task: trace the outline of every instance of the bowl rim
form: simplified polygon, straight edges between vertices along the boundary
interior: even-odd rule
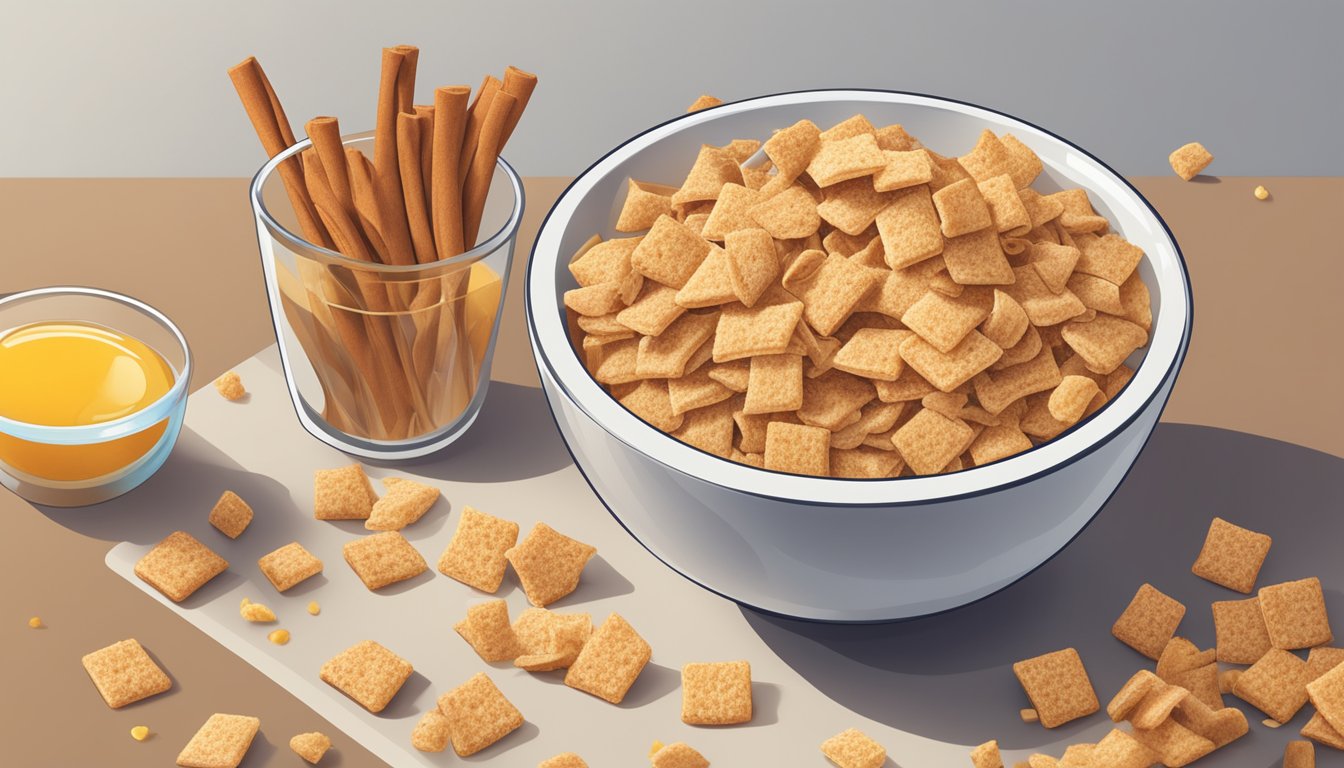
[[[1167,379],[1176,374],[1184,361],[1193,325],[1193,297],[1187,265],[1170,227],[1147,199],[1124,177],[1085,149],[1051,131],[1001,111],[959,100],[908,91],[862,88],[800,90],[758,96],[675,117],[635,134],[596,160],[567,186],[543,221],[534,242],[525,277],[525,314],[537,366],[543,366],[567,398],[612,437],[676,473],[757,497],[829,508],[914,505],[973,497],[1017,486],[1065,467],[1091,454],[1145,413]],[[1101,411],[1051,440],[1010,458],[953,473],[918,477],[854,479],[796,475],[750,467],[703,451],[662,433],[624,408],[592,379],[575,354],[563,323],[538,321],[561,316],[556,281],[547,278],[560,258],[559,242],[564,223],[591,188],[615,166],[660,139],[707,120],[764,107],[799,105],[823,100],[905,104],[948,110],[1006,126],[995,127],[1034,134],[1031,139],[1054,143],[1069,153],[1068,170],[1088,177],[1087,188],[1113,207],[1126,203],[1135,217],[1156,225],[1149,234],[1165,247],[1170,264],[1160,271],[1154,255],[1144,250],[1161,290],[1162,306],[1154,320],[1144,360],[1129,383]],[[542,258],[549,269],[533,271]],[[568,350],[569,355],[552,355],[557,348]]]

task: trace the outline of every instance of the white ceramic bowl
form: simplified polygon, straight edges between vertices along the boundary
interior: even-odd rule
[[[541,380],[555,420],[579,468],[612,514],[652,555],[704,587],[757,610],[821,621],[862,622],[896,620],[946,611],[990,595],[1032,571],[1066,546],[1101,509],[1130,469],[1159,419],[1189,345],[1192,318],[1191,287],[1179,248],[1159,215],[1133,187],[1099,160],[1056,135],[998,112],[946,99],[888,91],[832,90],[781,94],[737,102],[676,118],[634,137],[591,166],[561,195],[536,238],[526,278],[527,320]],[[571,254],[595,232],[612,237],[628,178],[679,185],[702,144],[725,144],[735,138],[767,136],[805,117],[824,127],[861,112],[877,125],[899,122],[934,149],[957,155],[972,147],[983,128],[1014,134],[1040,154],[1046,168],[1035,186],[1043,191],[1076,186],[1087,188],[1097,211],[1147,254],[1139,267],[1152,295],[1154,319],[1149,345],[1129,362],[1138,368],[1129,386],[1095,415],[1054,440],[1000,462],[948,475],[881,480],[843,480],[781,474],[737,464],[694,449],[647,425],[616,402],[589,376],[567,337],[562,293],[575,285],[566,267]]]

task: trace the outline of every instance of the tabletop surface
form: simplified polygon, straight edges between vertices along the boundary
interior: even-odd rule
[[[266,743],[254,749],[245,766],[292,764],[285,742],[289,734],[321,729],[333,737],[337,749],[322,765],[375,765],[378,761],[278,685],[105,569],[103,556],[117,539],[111,526],[70,524],[0,490],[0,510],[10,525],[0,547],[0,573],[9,587],[0,593],[0,646],[11,652],[2,666],[9,695],[0,731],[15,765],[168,763],[209,712],[247,712],[263,718]],[[1344,201],[1344,178],[1211,178],[1199,183],[1144,177],[1133,180],[1170,225],[1189,263],[1194,292],[1195,325],[1192,349],[1163,420],[1219,428],[1303,446],[1291,463],[1327,467],[1344,453],[1344,401],[1330,395],[1344,377],[1344,360],[1334,336],[1344,325],[1344,305],[1334,295],[1344,279],[1344,253],[1334,233]],[[198,361],[196,387],[273,342],[243,179],[32,180],[0,179],[0,253],[5,254],[3,292],[55,284],[88,284],[128,293],[159,307],[184,329]],[[874,706],[861,680],[808,649],[817,646],[855,659],[891,632],[802,631],[744,612],[744,624],[761,636],[782,661],[829,697],[865,718],[891,718],[890,705]],[[155,649],[176,680],[175,691],[117,712],[108,710],[89,684],[78,657],[112,641],[133,636]],[[521,269],[515,269],[492,378],[523,389],[537,386],[522,316]],[[525,258],[541,219],[568,180],[536,177],[527,181],[528,207],[519,235],[518,258]],[[1251,460],[1236,435],[1210,445],[1207,432],[1173,433],[1160,452],[1178,461],[1180,447],[1229,461]],[[139,745],[126,735],[131,724],[146,724],[158,735]],[[1218,467],[1194,463],[1200,477],[1217,483]],[[1249,192],[1258,183],[1272,190],[1270,201],[1257,201]],[[28,616],[40,615],[49,628],[33,631],[25,625]],[[1202,508],[1191,513],[1203,521],[1218,509]],[[70,723],[79,723],[79,738],[69,738]]]

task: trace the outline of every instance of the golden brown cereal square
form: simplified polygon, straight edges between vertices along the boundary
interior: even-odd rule
[[[1344,732],[1344,666],[1337,666],[1319,678],[1306,684],[1306,691],[1318,711],[1335,730]],[[1303,666],[1303,679],[1306,679],[1307,670]]]
[[[901,316],[901,322],[940,352],[948,353],[966,338],[989,315],[992,304],[990,294],[978,290],[965,292],[959,297],[948,297],[936,291],[928,291]]]
[[[836,184],[824,190],[825,200],[816,207],[822,219],[837,229],[847,234],[856,236],[868,230],[874,223],[876,215],[890,202],[890,196],[875,190],[873,178],[865,176]]]
[[[1344,664],[1344,648],[1340,648],[1324,646],[1320,646],[1311,649],[1307,658],[1309,677],[1309,681],[1314,681],[1341,664]]]
[[[755,220],[750,213],[751,207],[762,201],[765,197],[760,191],[747,188],[739,184],[730,183],[724,185],[705,223],[701,236],[709,240],[722,241],[727,234],[738,230],[756,227]]]
[[[1128,719],[1133,711],[1147,698],[1150,693],[1163,690],[1167,687],[1162,680],[1149,670],[1141,669],[1133,675],[1121,688],[1108,704],[1106,709],[1108,717],[1114,722],[1118,722]]]
[[[824,428],[783,422],[770,422],[766,429],[764,456],[764,467],[771,470],[803,475],[825,476],[829,474],[829,449],[830,431]]]
[[[484,592],[493,593],[498,590],[507,566],[506,552],[516,543],[519,530],[517,523],[492,516],[465,505],[453,538],[439,559],[437,569],[445,575]]]
[[[860,410],[860,418],[854,423],[833,432],[831,440],[832,449],[848,450],[859,447],[868,435],[884,432],[892,428],[905,410],[905,403],[891,403],[875,400],[864,405]]]
[[[618,614],[612,613],[592,635],[568,670],[564,680],[566,685],[584,691],[614,704],[619,704],[651,657],[651,646]]]
[[[923,378],[943,392],[951,392],[985,370],[1003,355],[1003,350],[976,331],[972,331],[947,353],[941,352],[917,334],[909,337],[901,344],[901,355],[909,368],[913,368]]]
[[[265,555],[257,561],[260,569],[277,591],[284,592],[299,583],[323,571],[323,563],[297,542],[292,542]]]
[[[1329,644],[1333,639],[1320,580],[1315,577],[1263,587],[1258,592],[1261,609],[1272,645],[1276,648],[1291,650]]]
[[[704,201],[711,201],[717,198],[724,184],[729,183],[743,183],[740,162],[730,153],[722,148],[709,145],[702,145],[695,162],[682,185],[672,196],[673,206],[689,211],[688,204]]]
[[[744,396],[738,395],[713,405],[687,412],[681,427],[672,433],[673,437],[698,449],[717,456],[725,458],[731,456],[734,423],[733,414],[741,410],[745,399]]]
[[[1213,156],[1200,142],[1191,142],[1180,147],[1169,155],[1169,162],[1174,172],[1185,181],[1191,180],[1209,165],[1213,161]]]
[[[1075,188],[1056,192],[1049,197],[1063,205],[1063,210],[1057,222],[1064,233],[1073,235],[1102,233],[1110,226],[1106,218],[1096,214],[1085,189]]]
[[[960,455],[974,440],[974,431],[960,419],[951,419],[927,408],[921,410],[897,430],[892,441],[907,466],[917,475],[937,474],[954,458]]]
[[[928,154],[921,150],[895,151],[883,149],[883,155],[886,162],[883,168],[876,172],[872,179],[872,184],[876,192],[888,192],[924,184],[932,180],[933,170]]]
[[[774,194],[749,208],[750,214],[759,226],[776,239],[795,239],[807,237],[817,232],[821,222],[820,215],[817,210],[818,203],[803,187],[795,185]]]
[[[875,288],[880,278],[876,271],[855,263],[837,254],[830,254],[825,256],[816,270],[809,278],[801,282],[793,292],[804,304],[803,319],[821,336],[830,336],[841,326],[866,294]]]
[[[941,224],[941,231],[945,237],[952,238],[993,226],[993,222],[989,209],[975,182],[969,179],[963,179],[947,186],[933,193],[932,199]]]
[[[777,169],[780,177],[790,182],[804,172],[820,147],[820,129],[809,120],[803,119],[792,125],[775,133],[763,145],[764,152]]]
[[[1077,296],[1085,307],[1101,312],[1124,316],[1125,310],[1120,298],[1120,287],[1101,278],[1079,272],[1070,276],[1065,287]]]
[[[824,140],[807,166],[807,173],[819,186],[826,187],[848,180],[873,174],[885,167],[886,161],[873,133],[862,133],[831,141]]]
[[[1029,659],[1013,664],[1014,672],[1038,713],[1042,726],[1052,728],[1098,711],[1100,706],[1091,682],[1078,652],[1073,647]]]
[[[314,517],[320,520],[367,519],[371,513],[376,497],[371,484],[361,465],[353,464],[339,469],[319,470],[314,473]]]
[[[1015,282],[1003,289],[1022,306],[1032,324],[1038,326],[1052,326],[1075,318],[1087,309],[1076,296],[1065,288],[1058,292],[1052,290],[1045,284],[1035,266],[1029,265],[1013,268]]]
[[[636,372],[639,341],[635,339],[627,339],[603,345],[594,354],[589,356],[587,362],[595,380],[601,383],[612,385],[633,383],[641,379]],[[593,336],[585,339],[585,350]]]
[[[681,288],[709,253],[711,244],[696,232],[670,216],[662,215],[654,223],[648,234],[643,237],[630,255],[631,268],[648,278],[668,287]]]
[[[386,531],[347,542],[343,547],[344,558],[368,589],[374,590],[415,577],[429,569],[423,557],[399,531]]]
[[[524,721],[522,714],[499,690],[490,678],[483,673],[478,673],[460,686],[439,698],[438,707],[448,721],[448,727],[454,751],[461,757],[472,755],[494,744],[522,725]]]
[[[751,358],[743,412],[747,414],[766,414],[778,412],[795,411],[803,405],[803,389],[802,356],[780,353],[779,355],[762,355]]]
[[[1177,629],[1186,611],[1184,605],[1145,582],[1112,627],[1112,634],[1118,639],[1151,659],[1158,659]]]
[[[150,657],[138,641],[132,638],[118,642],[82,657],[82,664],[99,692],[110,707],[115,709],[169,690],[172,684],[168,676]]]
[[[1214,583],[1248,595],[1254,589],[1255,581],[1272,544],[1270,536],[1239,527],[1215,516],[1212,521],[1202,548],[1192,568],[1194,574]]]
[[[1173,637],[1167,644],[1157,660],[1156,674],[1169,683],[1178,684],[1170,677],[1197,668],[1213,664],[1216,658],[1215,651],[1211,649],[1201,651],[1194,643],[1184,637]]]
[[[426,711],[417,722],[411,733],[411,742],[413,747],[422,752],[439,753],[445,750],[451,739],[450,722],[437,705]]]
[[[899,352],[900,344],[910,332],[901,330],[874,328],[861,328],[842,345],[832,358],[831,363],[836,369],[862,377],[891,381],[896,380],[905,366]]]
[[[1028,339],[1036,338],[1037,353],[1027,361],[997,370],[991,368],[991,372],[975,378],[973,385],[980,405],[992,414],[999,414],[1011,404],[1029,395],[1042,393],[1057,386],[1063,378],[1050,348],[1040,348],[1039,338],[1033,336],[1035,328],[1028,330]],[[1040,402],[1044,411],[1049,396]],[[1024,424],[1024,431],[1031,433]]]
[[[876,129],[868,119],[863,114],[856,114],[821,132],[820,137],[823,142],[830,141],[838,141],[862,134],[870,134],[876,138]]]
[[[1111,768],[1148,768],[1157,762],[1158,755],[1127,732],[1113,729],[1098,743],[1092,753],[1090,765]]]
[[[708,94],[702,94],[687,107],[687,113],[693,113],[705,109],[721,105],[724,102],[718,98]]]
[[[879,146],[885,151],[909,151],[922,149],[922,145],[918,140],[907,132],[902,124],[892,124],[875,129],[875,133]]]
[[[712,366],[702,366],[678,378],[666,380],[671,407],[674,414],[680,416],[686,412],[718,403],[731,397],[735,392],[711,377]]]
[[[1298,740],[1290,742],[1286,745],[1283,761],[1283,768],[1315,768],[1316,764],[1314,747],[1311,742]]]
[[[656,743],[657,748],[650,754],[651,768],[708,768],[710,764],[698,751],[683,742],[676,742],[666,745],[660,745]]]
[[[645,184],[629,178],[627,185],[627,194],[614,229],[621,232],[633,232],[649,229],[659,216],[672,214],[671,188],[661,188],[657,185]]]
[[[1115,234],[1109,234],[1101,238],[1083,240],[1075,268],[1077,272],[1096,276],[1120,286],[1131,276],[1143,257],[1143,250]]]
[[[1344,750],[1344,734],[1342,734],[1326,721],[1318,710],[1300,731],[1301,735],[1308,738],[1339,750]]]
[[[1101,393],[1096,381],[1088,376],[1080,375],[1067,375],[1062,377],[1060,384],[1051,392],[1048,402],[1048,408],[1052,417],[1066,425],[1073,425],[1081,419],[1089,406]]]
[[[1065,290],[1069,278],[1073,273],[1082,253],[1075,247],[1047,242],[1039,242],[1031,245],[1026,252],[1026,262],[1034,268],[1041,282],[1053,293],[1060,293]]]
[[[1155,753],[1162,764],[1169,766],[1184,766],[1212,752],[1215,748],[1213,742],[1195,733],[1172,719],[1167,719],[1152,729],[1135,728],[1133,734],[1135,739],[1142,743]]]
[[[768,293],[751,308],[729,305],[721,312],[713,341],[713,361],[719,363],[759,355],[784,353],[803,314],[803,304],[798,301],[773,300],[772,294]]]
[[[717,306],[735,300],[729,273],[727,256],[723,249],[715,245],[710,252],[676,295],[676,302],[687,309]]]
[[[573,310],[581,316],[601,316],[616,312],[624,306],[622,299],[624,284],[622,280],[613,280],[608,282],[567,290],[563,296],[563,302],[566,307]]]
[[[515,666],[533,672],[553,670],[571,666],[592,634],[591,618],[588,613],[562,614],[552,613],[543,609],[529,608],[515,625],[515,633],[524,652],[514,660]]]
[[[727,725],[749,722],[752,718],[752,688],[750,666],[746,661],[709,663],[688,663],[682,667],[682,722],[695,725]]]
[[[710,365],[706,367],[709,377],[735,393],[745,393],[748,389],[750,378],[750,359],[741,359],[726,363]]]
[[[1252,664],[1259,660],[1272,646],[1261,609],[1259,597],[1244,600],[1212,602],[1212,610],[1216,636],[1216,655],[1219,662],[1240,664]]]
[[[1001,246],[999,237],[990,227],[967,234],[947,239],[941,256],[947,265],[948,276],[959,285],[1007,285],[1015,281],[1015,274]]]
[[[685,312],[685,308],[677,304],[675,300],[677,290],[649,280],[644,286],[640,294],[633,303],[616,314],[617,322],[642,335],[659,335],[675,320]]]
[[[371,641],[361,641],[338,654],[323,665],[320,672],[320,678],[345,694],[372,713],[381,712],[396,694],[414,671],[411,664],[377,642]]]
[[[1157,727],[1167,720],[1176,706],[1190,696],[1190,692],[1179,686],[1166,684],[1153,687],[1129,713],[1128,718],[1135,729],[1151,729]]]
[[[837,370],[830,370],[818,376],[804,379],[804,403],[797,413],[799,420],[808,425],[821,427],[831,431],[839,430],[858,419],[860,409],[876,398],[876,392],[871,381]]]
[[[970,759],[974,768],[1004,768],[1000,750],[996,739],[976,746],[970,753]]]
[[[158,543],[135,564],[134,571],[138,577],[158,590],[174,602],[181,602],[228,567],[228,562],[189,534],[182,531],[175,531]]]
[[[886,763],[886,751],[884,747],[857,729],[849,728],[823,742],[821,746],[822,753],[839,768],[879,768]]]
[[[603,242],[598,235],[588,242],[577,252],[567,267],[578,285],[584,287],[621,280],[631,271],[630,260],[631,254],[640,241],[641,237],[617,238]]]
[[[899,270],[940,254],[945,246],[938,216],[929,188],[921,185],[897,193],[890,204],[877,215],[876,222],[885,252],[887,264],[893,269]]]
[[[982,181],[1011,171],[1012,165],[1009,152],[1002,142],[992,131],[985,129],[981,133],[975,146],[970,152],[957,158],[960,165],[975,181]]]
[[[504,600],[498,599],[475,604],[469,607],[465,618],[454,626],[455,631],[466,640],[484,661],[491,662],[511,660],[518,656],[520,652],[519,643],[510,623],[507,604]]]
[[[559,754],[545,760],[538,764],[538,768],[588,768],[588,764],[576,753],[568,752]]]
[[[1024,452],[1032,447],[1032,442],[1018,426],[1004,424],[988,426],[975,438],[969,449],[976,467],[987,464]]]
[[[331,747],[332,743],[330,738],[321,732],[308,732],[298,734],[291,738],[289,742],[290,749],[310,764],[317,764]]]
[[[176,764],[185,768],[236,768],[242,761],[260,727],[260,720],[255,717],[216,713],[209,717],[177,756]]]
[[[641,378],[676,378],[686,373],[687,363],[700,346],[714,335],[719,318],[717,314],[686,313],[674,321],[659,336],[645,336],[639,340],[636,373]]]
[[[999,140],[1006,155],[1008,168],[1007,172],[1018,189],[1026,188],[1034,181],[1043,169],[1043,165],[1038,155],[1028,146],[1011,134],[1006,134]]]
[[[1065,342],[1083,357],[1088,369],[1096,373],[1107,374],[1117,369],[1131,353],[1148,342],[1148,334],[1140,326],[1118,317],[1107,315],[1099,315],[1090,322],[1067,323],[1061,330]]]
[[[1308,700],[1307,677],[1307,664],[1291,652],[1280,649],[1271,649],[1237,679],[1233,691],[1235,695],[1259,709],[1280,723],[1287,723]]]
[[[382,480],[389,491],[374,504],[369,517],[365,522],[365,528],[369,530],[399,530],[419,520],[430,508],[440,496],[439,490],[432,486],[412,480],[392,477]]]
[[[1030,230],[1032,225],[1030,216],[1012,179],[1007,173],[979,182],[977,186],[990,211],[993,227],[998,233],[1025,234]]]
[[[1220,748],[1246,735],[1249,730],[1249,725],[1245,715],[1237,708],[1223,706],[1219,697],[1217,710],[1196,696],[1190,696],[1185,698],[1172,714],[1172,718],[1181,725],[1213,743],[1216,748]]]
[[[596,552],[596,548],[559,533],[544,523],[539,522],[532,528],[527,537],[504,554],[518,576],[529,602],[538,607],[543,607],[573,592],[577,587],[582,572],[587,562]]]
[[[683,421],[682,415],[673,411],[667,380],[642,380],[628,393],[618,400],[635,415],[661,431],[672,432],[679,428]]]
[[[831,477],[858,479],[872,479],[890,477],[899,472],[903,465],[900,455],[895,450],[884,450],[864,445],[844,450],[831,449],[830,453],[829,468]]]
[[[735,297],[747,307],[752,307],[779,274],[779,263],[774,250],[773,238],[765,230],[756,228],[735,231],[726,235],[724,248],[726,254],[729,280]]]
[[[231,539],[235,539],[247,528],[253,517],[253,512],[250,506],[232,491],[226,490],[211,510],[208,518],[211,525]]]

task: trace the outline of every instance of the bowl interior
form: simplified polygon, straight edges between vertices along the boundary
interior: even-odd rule
[[[581,176],[557,203],[539,235],[528,280],[530,321],[546,365],[580,408],[618,438],[675,469],[760,495],[826,503],[841,491],[847,503],[901,503],[971,494],[1020,481],[1068,461],[1125,425],[1154,396],[1159,384],[1183,354],[1190,326],[1189,284],[1178,248],[1162,220],[1139,193],[1098,160],[1053,134],[1011,117],[971,105],[912,94],[878,91],[814,91],[763,97],[687,115],[646,131],[610,153]],[[1040,155],[1045,168],[1032,187],[1045,194],[1074,186],[1087,189],[1095,210],[1111,222],[1113,229],[1146,252],[1138,268],[1151,294],[1154,323],[1149,343],[1128,360],[1137,373],[1127,388],[1096,415],[1056,439],[1004,461],[949,475],[885,480],[843,480],[785,475],[741,465],[699,451],[657,431],[621,407],[588,375],[567,337],[562,294],[577,285],[566,268],[571,255],[593,234],[624,236],[613,229],[624,198],[627,178],[680,186],[701,144],[723,145],[737,138],[767,139],[772,131],[806,118],[825,128],[860,112],[876,125],[899,123],[932,150],[955,156],[970,151],[984,128],[1015,135]]]

